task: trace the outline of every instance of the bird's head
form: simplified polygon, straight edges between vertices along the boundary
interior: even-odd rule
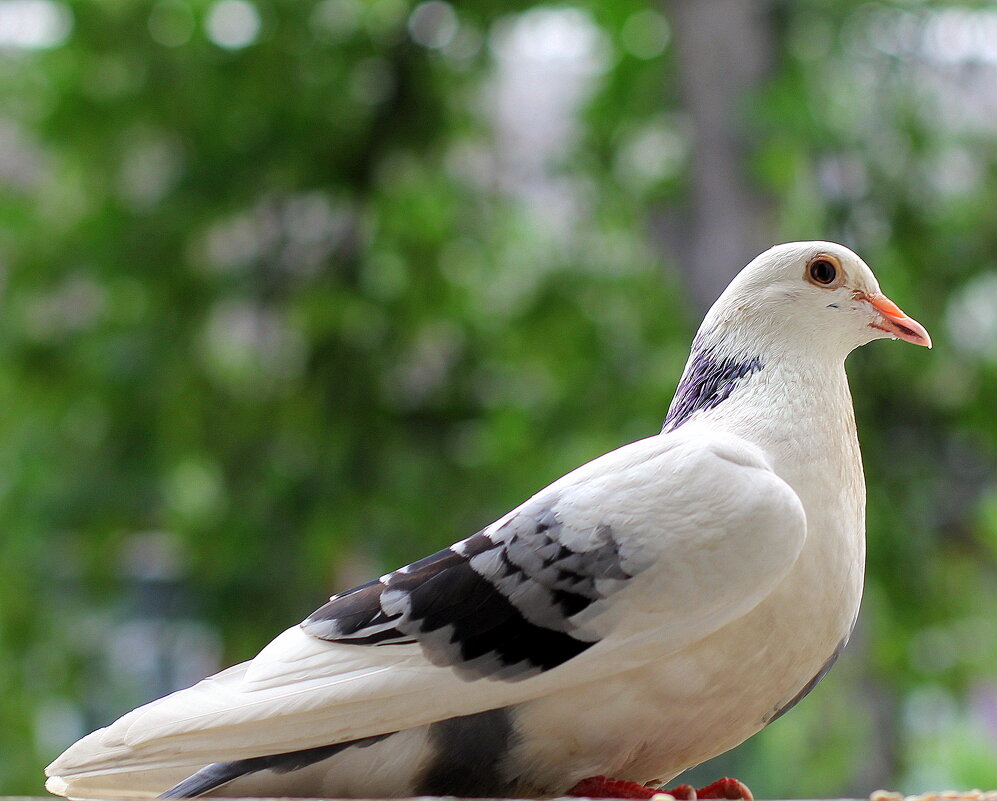
[[[931,348],[931,339],[923,326],[908,316],[883,294],[873,273],[860,257],[844,246],[830,242],[812,241],[777,245],[759,255],[737,275],[707,315],[701,334],[717,341],[714,337],[743,336],[777,347],[788,342],[803,342],[836,358],[843,358],[853,349],[875,339],[888,338],[900,339]]]

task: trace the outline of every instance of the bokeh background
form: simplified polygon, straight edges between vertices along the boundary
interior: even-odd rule
[[[853,246],[874,268],[888,294],[932,332],[935,350],[878,342],[849,359],[869,486],[869,583],[856,634],[836,669],[798,709],[734,752],[698,770],[692,781],[738,774],[762,797],[864,796],[876,788],[997,787],[997,6],[985,3],[719,0],[417,3],[409,0],[0,0],[0,793],[40,793],[42,766],[74,739],[134,706],[252,654],[342,588],[467,536],[575,465],[659,428],[702,312],[741,265],[773,242],[827,237]]]

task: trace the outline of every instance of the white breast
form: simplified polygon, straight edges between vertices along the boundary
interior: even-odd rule
[[[753,610],[690,647],[632,671],[566,693],[537,700],[521,707],[523,730],[542,732],[542,737],[528,744],[528,773],[538,793],[563,785],[566,774],[579,779],[600,773],[640,782],[668,780],[682,771],[731,748],[760,730],[815,677],[846,641],[856,617],[862,593],[865,551],[864,525],[865,497],[863,474],[844,366],[820,365],[822,408],[811,408],[812,390],[808,380],[769,373],[766,383],[754,381],[737,403],[723,404],[714,415],[687,424],[727,430],[766,448],[774,469],[799,495],[807,515],[807,540],[795,564],[775,591]],[[588,708],[606,710],[606,714],[578,716],[578,698],[585,698]],[[768,414],[753,415],[752,408],[766,403]],[[773,399],[773,387],[785,387],[785,397]],[[771,403],[780,402],[785,413],[772,415]],[[704,579],[722,583],[724,575]]]

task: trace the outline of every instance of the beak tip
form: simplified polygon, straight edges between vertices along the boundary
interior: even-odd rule
[[[908,316],[895,304],[883,295],[866,298],[879,314],[886,327],[875,325],[887,331],[895,337],[902,340],[931,349],[933,345],[931,338],[924,326]]]
[[[908,318],[907,324],[910,328],[912,323],[916,326],[915,330],[920,340],[920,342],[911,341],[924,347],[930,350],[933,346],[932,340],[926,329],[921,325],[912,319]]]

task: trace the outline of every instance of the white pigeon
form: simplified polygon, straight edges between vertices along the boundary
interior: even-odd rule
[[[844,361],[853,348],[887,336],[930,347],[927,331],[884,296],[868,266],[848,248],[827,241],[778,245],[757,257],[735,278],[704,319],[661,433],[619,448],[572,471],[484,529],[443,551],[339,595],[268,645],[256,658],[133,711],[73,745],[47,768],[49,791],[73,797],[234,796],[388,797],[427,795],[543,797],[563,794],[588,777],[608,775],[633,783],[661,783],[747,739],[799,700],[824,675],[847,640],[858,611],[863,584],[865,487]]]

